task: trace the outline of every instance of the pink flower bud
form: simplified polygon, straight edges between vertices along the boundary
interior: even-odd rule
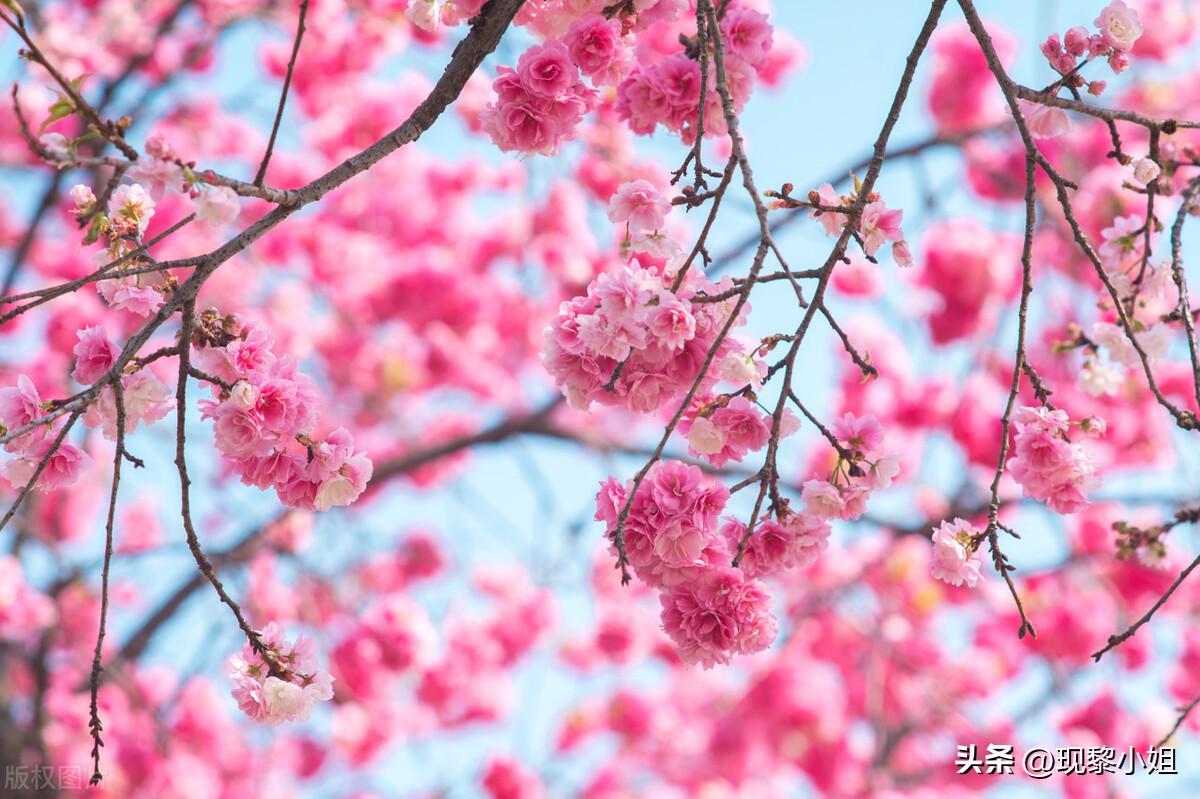
[[[1079,26],[1069,28],[1064,37],[1064,44],[1066,51],[1073,55],[1078,56],[1082,55],[1088,50],[1088,35],[1086,29]]]

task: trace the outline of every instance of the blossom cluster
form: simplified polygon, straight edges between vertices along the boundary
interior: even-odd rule
[[[898,265],[908,267],[913,265],[911,253],[901,228],[902,210],[888,208],[885,202],[876,195],[872,195],[864,207],[853,232],[867,257],[873,259],[885,243],[892,242],[892,254]],[[856,200],[856,195],[839,196],[831,184],[826,183],[810,194],[811,200],[823,207],[813,211],[811,217],[819,221],[827,236],[840,237],[848,222],[847,214],[825,209],[852,206]]]
[[[660,590],[663,628],[678,646],[683,661],[708,667],[727,662],[733,654],[752,654],[768,647],[775,637],[777,626],[769,607],[769,595],[764,586],[742,570],[730,566],[733,556],[727,534],[735,528],[717,525],[730,493],[718,480],[705,477],[698,467],[675,461],[656,462],[639,487],[623,527],[624,545],[631,566],[639,579]],[[596,518],[607,524],[610,534],[617,529],[620,512],[628,500],[632,484],[622,485],[610,477],[598,492]],[[778,538],[786,539],[777,566],[794,559],[793,549],[804,549],[806,529],[778,526]]]
[[[1089,35],[1088,31],[1080,26],[1069,28],[1061,39],[1056,33],[1049,36],[1041,46],[1041,51],[1053,68],[1064,76],[1071,75],[1078,69],[1080,57],[1084,57],[1089,60],[1104,56],[1115,74],[1119,74],[1129,67],[1128,55],[1144,31],[1136,11],[1121,0],[1112,0],[1100,13],[1094,22],[1098,32]],[[1089,93],[1099,96],[1105,89],[1105,81],[1092,81],[1087,84]]]
[[[481,114],[482,127],[502,150],[531,154],[553,155],[564,141],[572,140],[583,117],[601,101],[596,89],[616,89],[611,101],[618,117],[636,134],[648,135],[661,125],[691,143],[696,139],[701,111],[706,134],[723,135],[726,131],[714,51],[707,55],[708,74],[702,77],[699,47],[684,4],[678,0],[640,0],[636,3],[606,7],[599,2],[529,6],[517,17],[544,38],[520,56],[516,68],[501,67],[493,88],[496,97]],[[757,80],[768,80],[781,68],[771,57],[774,32],[766,15],[737,1],[725,7],[719,24],[726,83],[735,111],[741,111]],[[434,3],[422,2],[409,4],[410,17],[415,7],[423,17]]]
[[[13,488],[22,489],[31,482],[42,460],[46,461],[35,485],[37,489],[47,492],[74,484],[91,460],[87,453],[65,439],[51,452],[61,429],[52,424],[46,423],[35,426],[4,444],[4,449],[13,456],[0,467],[0,474]],[[37,387],[27,375],[20,374],[15,386],[0,388],[0,435],[13,434],[37,421],[47,414],[49,407],[44,405]]]
[[[306,720],[317,702],[333,698],[333,677],[327,672],[319,670],[313,641],[300,636],[294,644],[283,638],[283,632],[278,624],[271,622],[259,633],[259,639],[268,656],[264,656],[247,641],[241,652],[229,657],[226,668],[233,685],[231,693],[242,711],[253,720],[270,725],[277,725],[284,722]]]
[[[884,429],[876,418],[869,414],[859,416],[852,413],[845,413],[830,425],[830,433],[837,440],[839,452],[829,479],[811,479],[803,483],[801,497],[807,509],[822,519],[858,520],[865,512],[867,503],[873,492],[889,488],[901,469],[899,459],[884,448]]]
[[[87,185],[77,184],[68,192],[73,204],[72,214],[88,227],[87,242],[104,238],[105,246],[97,255],[97,265],[104,266],[110,262],[123,261],[120,265],[111,268],[112,276],[97,282],[96,288],[109,306],[145,318],[159,310],[165,301],[168,289],[166,276],[158,272],[144,272],[126,268],[139,266],[136,255],[157,208],[168,191],[177,191],[191,199],[195,217],[211,227],[221,227],[234,221],[240,213],[240,198],[231,188],[202,183],[191,170],[185,168],[162,136],[153,134],[147,141],[145,153],[128,169],[127,175],[136,182],[120,184],[112,193],[106,207],[101,208],[93,191]]]
[[[771,645],[777,625],[770,611],[770,595],[760,580],[811,565],[828,545],[832,519],[860,519],[871,492],[888,487],[899,470],[898,460],[882,451],[883,430],[875,418],[847,413],[831,426],[842,452],[828,480],[810,480],[803,485],[801,509],[776,508],[774,518],[758,519],[753,530],[734,517],[720,518],[730,494],[718,480],[704,476],[698,467],[672,460],[654,463],[630,501],[633,483],[621,484],[609,477],[597,494],[596,519],[605,523],[610,538],[620,526],[628,562],[639,579],[660,592],[662,627],[678,648],[682,660],[707,667],[726,662],[735,654],[753,654]],[[621,514],[627,504],[630,510],[621,524]]]
[[[1009,463],[1009,472],[1023,488],[1026,496],[1045,503],[1058,513],[1074,513],[1086,506],[1088,493],[1095,485],[1095,462],[1087,448],[1080,442],[1072,442],[1068,435],[1072,423],[1064,410],[1025,406],[1018,409],[1013,418],[1016,431],[1013,441],[1013,455]],[[1105,428],[1103,421],[1088,418],[1078,425],[1086,435],[1102,435]]]
[[[636,257],[618,271],[600,274],[588,287],[587,294],[564,302],[544,334],[543,363],[572,406],[585,411],[592,402],[608,405],[622,405],[634,411],[650,412],[687,391],[700,375],[702,365],[738,302],[735,295],[715,301],[702,301],[732,287],[729,278],[715,285],[697,270],[688,270],[681,282],[670,264],[648,257],[643,262]],[[661,210],[653,199],[643,198],[610,205],[610,218],[622,219],[639,239],[645,239],[649,225],[661,225]],[[716,349],[715,364],[746,359],[743,345],[727,336]],[[701,389],[711,387],[719,376],[704,374]]]
[[[530,48],[521,55],[516,68],[500,67],[493,87],[498,99],[483,110],[480,122],[500,150],[553,155],[562,142],[574,138],[575,128],[596,102],[595,91],[581,82],[579,69],[571,57],[571,52],[563,42],[553,40]]]
[[[281,501],[289,506],[320,511],[350,504],[362,493],[372,474],[372,461],[354,447],[353,436],[343,428],[336,428],[320,439],[314,437],[318,414],[315,384],[297,369],[296,360],[290,356],[277,357],[272,351],[273,337],[264,326],[210,314],[202,320],[208,326],[198,334],[202,340],[192,356],[197,366],[215,380],[211,386],[213,397],[200,403],[202,417],[213,420],[216,445],[246,485],[275,489]]]
[[[1053,69],[1062,75],[1061,82],[1074,90],[1086,84],[1088,93],[1095,96],[1101,95],[1107,86],[1104,80],[1085,81],[1080,72],[1083,66],[1096,58],[1105,57],[1114,74],[1119,74],[1129,67],[1129,53],[1144,31],[1137,13],[1121,0],[1112,0],[1094,21],[1098,32],[1091,34],[1081,26],[1071,27],[1061,38],[1056,34],[1051,35],[1041,44],[1041,51]],[[1071,119],[1065,109],[1033,101],[1019,100],[1019,106],[1032,136],[1041,139],[1055,138],[1071,130]]]
[[[700,62],[690,54],[681,52],[666,56],[656,63],[641,62],[619,86],[616,108],[619,118],[627,122],[633,132],[644,135],[652,134],[659,125],[680,136],[686,144],[694,142],[698,132],[698,116],[702,105],[705,135],[723,135],[728,131],[720,94],[715,58],[708,58],[708,76],[702,76]],[[732,6],[720,22],[720,34],[724,50],[724,73],[734,111],[739,113],[748,100],[756,78],[756,68],[765,64],[771,48],[773,35],[768,18],[757,10]],[[706,93],[701,97],[702,82]]]
[[[772,424],[772,418],[760,410],[745,396],[718,396],[704,395],[695,401],[681,420],[679,430],[687,436],[690,455],[707,460],[718,468],[731,461],[740,462],[746,454],[762,449],[768,442]],[[785,408],[779,431],[780,438],[789,436],[799,428],[799,421],[792,411]]]

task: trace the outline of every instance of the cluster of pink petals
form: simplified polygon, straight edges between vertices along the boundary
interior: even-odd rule
[[[788,513],[782,520],[768,519],[759,522],[749,538],[738,565],[748,578],[756,579],[773,576],[790,569],[801,569],[813,563],[827,547],[831,529],[827,520],[807,510]],[[720,530],[731,552],[735,552],[745,533],[745,524],[728,517]]]
[[[749,578],[743,571],[729,566],[719,566],[707,570],[697,578],[665,590],[660,595],[663,628],[679,648],[680,656],[685,663],[697,663],[707,668],[728,662],[732,654],[753,654],[769,647],[777,633],[777,623],[770,611],[770,596],[762,584]]]
[[[110,369],[120,353],[119,349],[109,340],[101,327],[97,325],[81,329],[77,335],[79,340],[73,351],[77,361],[72,375],[78,383],[88,385],[94,383]]]
[[[685,393],[699,375],[706,356],[736,303],[736,296],[719,302],[690,302],[700,292],[715,294],[733,285],[727,280],[715,285],[696,270],[690,270],[676,293],[670,290],[674,279],[669,271],[643,267],[633,262],[615,272],[602,274],[590,283],[586,295],[564,302],[544,335],[543,362],[571,406],[585,411],[593,401],[606,405],[622,405],[634,411],[648,412]],[[716,361],[740,349],[741,345],[727,337],[718,349]],[[612,390],[606,388],[621,363],[625,363]],[[706,375],[702,388],[710,387],[716,379]]]
[[[1053,68],[1061,74],[1066,75],[1077,68],[1080,58],[1093,59],[1104,56],[1115,74],[1119,74],[1129,67],[1128,55],[1144,31],[1136,10],[1130,7],[1120,0],[1112,0],[1100,13],[1093,23],[1097,28],[1097,33],[1089,34],[1085,28],[1077,26],[1067,30],[1061,40],[1057,34],[1050,35],[1041,46],[1041,51]],[[1089,85],[1089,92],[1097,96],[1105,89],[1104,81],[1092,81]]]
[[[1016,431],[1013,442],[1014,453],[1008,465],[1009,473],[1023,487],[1025,495],[1045,503],[1056,512],[1064,514],[1075,513],[1087,504],[1087,494],[1095,485],[1095,463],[1087,449],[1079,442],[1072,442],[1067,435],[1071,424],[1066,411],[1026,406],[1018,409],[1013,420]],[[1102,433],[1104,424],[1086,424],[1081,427],[1085,433]]]
[[[134,274],[105,279],[97,282],[97,290],[109,306],[117,310],[127,311],[141,317],[147,317],[156,312],[165,302],[164,294],[158,288],[162,280],[146,274]]]
[[[869,414],[861,416],[846,412],[831,425],[830,430],[841,446],[855,455],[859,475],[840,456],[837,470],[831,479],[811,479],[802,484],[801,497],[807,512],[819,519],[851,521],[861,518],[871,495],[876,491],[889,488],[900,470],[899,460],[883,449],[883,429],[875,417]]]
[[[864,207],[856,230],[864,253],[872,259],[886,242],[893,242],[893,256],[899,266],[908,267],[913,265],[911,254],[901,228],[903,210],[889,209],[883,200],[873,200]],[[827,211],[814,211],[811,216],[820,223],[829,237],[840,237],[847,222],[846,214]],[[826,183],[820,186],[816,191],[822,206],[839,206],[843,201],[831,184]]]
[[[641,237],[661,229],[671,208],[669,200],[660,193],[652,183],[643,178],[620,185],[610,200],[607,215],[611,222],[627,224],[629,237]]]
[[[709,73],[702,82],[700,62],[681,52],[666,56],[656,63],[640,63],[618,88],[616,107],[619,118],[627,123],[635,134],[649,135],[660,125],[681,136],[685,143],[693,143],[697,134],[698,112],[703,101],[705,135],[724,135],[727,131],[714,60],[709,58]],[[756,79],[756,70],[767,67],[773,33],[768,17],[756,10],[734,5],[721,19],[721,34],[725,52],[724,63],[729,92],[735,111],[739,112],[748,100]],[[706,85],[705,97],[701,98],[701,83]]]
[[[638,577],[649,585],[658,588],[675,586],[695,578],[705,570],[729,563],[733,559],[725,538],[718,531],[717,521],[728,499],[728,491],[718,480],[704,476],[698,467],[676,461],[662,461],[655,464],[647,474],[634,500],[624,526],[625,549],[631,566]],[[616,529],[618,517],[627,500],[630,485],[621,485],[612,477],[602,485],[597,497],[596,519],[606,523],[610,531]]]
[[[58,434],[51,424],[41,424],[5,443],[4,449],[14,456],[0,467],[0,475],[15,489],[22,489],[32,480],[39,465],[51,451]],[[17,385],[0,388],[0,425],[7,434],[14,433],[45,415],[40,394],[31,379],[23,374],[18,376]],[[47,461],[36,483],[36,489],[47,492],[74,484],[91,461],[87,453],[64,439]]]
[[[228,389],[213,384],[214,399],[201,402],[202,416],[213,419],[216,447],[230,461],[244,484],[275,489],[281,501],[293,507],[323,511],[350,504],[364,491],[374,466],[364,453],[355,450],[352,435],[343,428],[334,429],[321,440],[313,439],[317,419],[316,389],[311,380],[298,371],[294,357],[276,357],[271,350],[273,338],[264,327],[250,323],[226,346],[209,346],[196,349],[192,358],[200,369],[232,386]]]
[[[943,521],[932,534],[933,552],[931,563],[931,576],[954,586],[965,585],[970,588],[974,588],[980,577],[980,554],[975,542],[979,531],[961,518],[956,518],[952,521]]]
[[[121,377],[126,433],[133,432],[141,424],[149,425],[161,419],[175,407],[175,400],[171,386],[161,380],[148,369],[141,370]],[[115,393],[111,386],[105,386],[97,399],[88,409],[83,418],[88,426],[101,428],[103,434],[107,439],[115,441],[117,437],[117,409]]]
[[[140,236],[144,233],[155,213],[156,203],[150,194],[138,183],[119,185],[110,198],[108,207],[109,219],[118,235]]]
[[[738,654],[752,654],[768,647],[775,638],[776,622],[770,611],[770,597],[760,579],[810,565],[827,546],[830,529],[827,521],[808,511],[788,513],[781,519],[761,520],[748,540],[738,567],[729,566],[747,529],[743,523],[728,517],[718,527],[718,518],[729,496],[721,482],[704,476],[698,467],[671,460],[653,465],[635,496],[623,528],[626,553],[637,577],[660,592],[661,622],[684,662],[709,668]],[[633,484],[622,485],[610,477],[598,491],[596,519],[604,521],[611,536]]]
[[[252,720],[270,725],[307,720],[316,703],[333,698],[333,677],[327,672],[319,670],[313,642],[300,636],[294,644],[284,639],[282,631],[278,624],[271,622],[260,633],[261,644],[275,656],[276,664],[282,670],[277,677],[265,659],[247,642],[240,653],[236,653],[227,660],[227,672],[233,684],[232,694],[240,709]]]
[[[1018,106],[1031,136],[1036,139],[1049,139],[1058,137],[1070,132],[1072,126],[1070,117],[1064,109],[1036,102],[1019,99]]]
[[[593,14],[575,21],[566,33],[564,40],[572,59],[584,76],[588,77],[595,86],[615,86],[630,69],[633,62],[633,52],[628,39],[623,34],[621,24],[616,20],[609,20],[598,14]]]
[[[596,102],[596,92],[584,85],[567,45],[553,40],[530,48],[519,58],[516,70],[502,66],[493,87],[498,98],[481,112],[481,120],[483,127],[502,151],[549,155],[555,154],[562,142],[572,139],[579,123]]]
[[[656,462],[639,488],[624,526],[625,548],[631,565],[639,578],[661,591],[662,623],[686,663],[698,663],[707,668],[727,661],[735,654],[750,654],[769,647],[777,627],[769,609],[769,596],[764,587],[742,571],[729,567],[732,557],[729,539],[716,525],[729,493],[719,481],[705,477],[697,467],[675,461]],[[622,486],[612,477],[602,485],[597,497],[596,519],[605,522],[610,534],[616,528],[619,514],[627,499],[631,484]]]
[[[771,430],[772,418],[744,396],[738,396],[710,408],[714,398],[709,395],[704,395],[695,401],[678,426],[679,431],[687,436],[690,456],[703,458],[719,468],[731,461],[740,462],[748,452],[758,451],[767,444]],[[799,428],[799,420],[789,409],[785,409],[779,433],[781,438],[789,436]]]

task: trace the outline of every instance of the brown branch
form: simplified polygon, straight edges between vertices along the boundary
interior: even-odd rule
[[[998,516],[1000,506],[999,487],[1008,457],[1011,417],[1016,403],[1026,359],[1025,345],[1029,299],[1032,293],[1032,247],[1036,217],[1035,194],[1035,168],[1039,155],[1015,96],[1009,88],[1003,66],[987,31],[970,0],[958,0],[969,27],[980,46],[988,65],[1004,93],[1017,128],[1026,149],[1024,200],[1025,219],[1021,260],[1022,268],[1022,284],[1018,324],[1018,340],[1009,392],[1001,422],[1001,447],[990,489],[990,501],[988,509],[988,525],[984,534],[988,543],[994,567],[1003,578],[1016,605],[1021,621],[1017,637],[1023,637],[1027,633],[1036,638],[1036,630],[1028,618],[1010,573],[1013,568],[1000,548],[998,531],[1001,527]]]
[[[1112,122],[1121,121],[1133,123],[1150,130],[1159,130],[1170,135],[1178,129],[1189,129],[1200,128],[1200,122],[1176,120],[1152,117],[1125,110],[1102,108],[1040,92],[1012,81],[1006,77],[1003,85],[1006,90],[1006,94],[1045,105],[1078,112],[1095,118]]]
[[[305,23],[309,6],[309,0],[302,0],[300,6],[297,26],[292,48],[273,124],[265,152],[253,182],[255,186],[262,187],[265,176],[273,151],[280,126],[301,44],[306,29]]]
[[[98,134],[112,144],[132,161],[138,159],[138,153],[124,140],[121,125],[102,118],[98,110],[89,103],[72,84],[53,66],[30,36],[22,21],[10,18],[7,13],[0,11],[0,20],[9,26],[21,39],[27,48],[26,54],[30,59],[44,68],[54,80],[72,104],[74,111],[80,114]]]
[[[1179,729],[1197,705],[1200,704],[1200,696],[1199,696],[1180,709],[1180,713],[1169,732],[1157,743],[1156,748],[1162,749],[1171,739]]]
[[[906,64],[884,123],[874,144],[872,157],[865,176],[854,202],[846,211],[846,220],[842,231],[824,264],[812,299],[797,329],[785,359],[783,386],[774,410],[762,475],[763,484],[772,492],[775,503],[780,504],[776,491],[776,475],[775,461],[778,448],[784,408],[789,399],[797,354],[818,308],[822,307],[826,290],[835,267],[842,259],[863,211],[871,195],[884,163],[887,145],[905,102],[921,56],[938,24],[946,0],[934,0],[924,23],[906,59]],[[739,562],[751,535],[757,517],[753,515],[735,553],[734,563]],[[761,488],[756,509],[761,502],[763,493]]]
[[[265,660],[274,676],[283,676],[286,672],[275,656],[262,642],[260,634],[249,625],[239,605],[226,591],[211,562],[204,554],[194,527],[190,510],[190,480],[186,463],[186,389],[190,368],[191,341],[194,325],[194,305],[190,300],[182,310],[178,379],[176,393],[177,414],[175,463],[179,478],[181,498],[181,516],[188,547],[200,571],[213,588],[221,602],[229,607],[252,649]]]
[[[101,576],[101,592],[98,630],[90,676],[90,708],[89,729],[93,742],[91,753],[93,764],[93,773],[89,781],[91,785],[98,785],[102,780],[100,765],[100,749],[104,744],[101,735],[103,728],[99,713],[98,696],[102,666],[102,651],[106,630],[109,599],[109,579],[113,550],[115,515],[119,490],[121,469],[124,453],[126,419],[123,388],[120,379],[113,382],[116,410],[116,449],[114,457],[113,477],[105,527],[105,546]]]
[[[1190,304],[1188,292],[1187,279],[1182,260],[1182,233],[1185,220],[1191,207],[1200,193],[1200,175],[1190,181],[1182,196],[1182,202],[1171,230],[1170,239],[1172,256],[1171,261],[1172,277],[1177,289],[1178,301],[1176,310],[1184,325],[1192,368],[1194,394],[1198,407],[1200,407],[1200,353],[1198,348],[1194,317]]]

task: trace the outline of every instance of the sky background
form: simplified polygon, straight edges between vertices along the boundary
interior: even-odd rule
[[[560,619],[589,618],[587,575],[602,530],[591,519],[596,484],[610,473],[627,478],[642,464],[637,459],[588,455],[573,445],[537,440],[520,440],[476,452],[469,469],[447,490],[424,492],[392,483],[364,515],[327,514],[317,525],[319,563],[310,554],[305,566],[332,571],[370,551],[392,548],[399,532],[422,527],[437,532],[459,565],[520,561],[558,592]],[[742,118],[758,185],[764,189],[792,182],[800,195],[867,156],[892,99],[905,57],[928,9],[924,2],[877,0],[819,3],[808,0],[775,0],[775,24],[803,41],[806,64],[783,91],[756,93]],[[452,785],[454,797],[472,797],[473,767],[482,753],[504,747],[536,767],[547,767],[558,720],[582,697],[613,682],[612,674],[578,680],[540,656],[521,670],[513,724],[394,747],[382,760],[377,781],[352,786],[396,796],[423,786]],[[912,238],[927,219],[922,188],[927,185],[956,216],[978,215],[1017,230],[1019,221],[969,201],[952,154],[937,154],[885,167],[877,188],[892,207],[901,207]],[[267,131],[279,90],[254,55],[263,36],[285,36],[279,29],[250,24],[237,27],[221,44],[217,72],[183,84],[212,89]],[[199,593],[148,654],[182,671],[216,674],[225,655],[241,646],[239,634],[210,593]],[[1100,3],[980,0],[981,14],[1017,36],[1022,45],[1013,72],[1019,81],[1040,85],[1050,81],[1036,45],[1047,33],[1091,22]],[[274,496],[236,485],[204,489],[216,465],[201,455],[202,445],[194,447],[195,506],[206,523],[206,545],[216,547],[276,514]],[[170,473],[172,425],[159,425],[133,435],[130,448],[147,458],[147,470],[124,474],[125,497],[166,492],[158,501],[168,537],[178,530],[176,488]],[[137,586],[148,611],[195,569],[180,545],[117,561],[114,578]],[[1060,531],[1049,514],[1030,513],[1023,519],[1024,541],[1005,546],[1011,559],[1027,571],[1054,564],[1063,554]],[[804,349],[802,382],[817,412],[825,408],[821,391],[834,380],[833,342],[819,324]],[[483,141],[467,139],[448,114],[420,142],[452,159],[468,152],[495,161],[507,158]],[[817,267],[830,248],[818,225],[794,225],[780,240],[794,269]],[[925,104],[926,66],[922,70],[891,141],[901,147],[931,135]],[[712,251],[719,254],[754,230],[753,208],[742,193],[723,212]],[[756,301],[751,333],[772,333],[797,312],[785,292],[766,292]],[[922,481],[951,491],[961,478],[960,464],[934,443],[921,470]],[[463,603],[467,587],[450,579],[415,594],[437,619],[444,607]],[[412,49],[387,70],[420,68],[435,76],[445,54]],[[1149,488],[1169,494],[1189,484],[1198,472],[1193,463],[1180,470],[1177,485],[1120,481],[1113,492]],[[645,146],[670,170],[682,160],[683,147],[661,135]],[[1149,778],[1144,796],[1181,796],[1182,778]],[[879,515],[904,523],[908,495],[898,495],[872,506]],[[1045,675],[1033,675],[1014,694],[1011,708],[1019,708],[1041,692]],[[902,286],[895,282],[888,311],[902,327],[911,309]],[[588,770],[585,760],[557,770],[565,796]],[[31,183],[5,175],[5,183],[27,206],[37,195]],[[513,62],[523,43],[512,36],[486,67]],[[116,639],[122,639],[141,618],[125,611],[112,620]],[[1005,785],[996,796],[1043,796],[1041,785]],[[1113,673],[1102,664],[1075,686],[1080,695]],[[13,40],[0,40],[0,77],[11,77]],[[964,353],[939,353],[938,370],[965,368]],[[554,175],[554,163],[534,161],[534,188]],[[834,313],[843,321],[866,309],[834,299]],[[793,464],[812,439],[805,430],[789,447]],[[331,796],[352,787],[336,775],[327,781]],[[243,573],[232,573],[227,580],[236,594],[246,588]],[[193,419],[192,441],[208,441],[209,431]],[[1053,742],[1052,734],[1030,729],[1029,742]],[[1147,698],[1162,672],[1151,669],[1145,677]],[[952,3],[942,24],[962,19]],[[915,348],[913,360],[924,364],[931,353]],[[95,562],[99,551],[81,551],[82,562]],[[296,146],[285,125],[282,147]],[[836,529],[838,538],[859,534],[857,530]]]

